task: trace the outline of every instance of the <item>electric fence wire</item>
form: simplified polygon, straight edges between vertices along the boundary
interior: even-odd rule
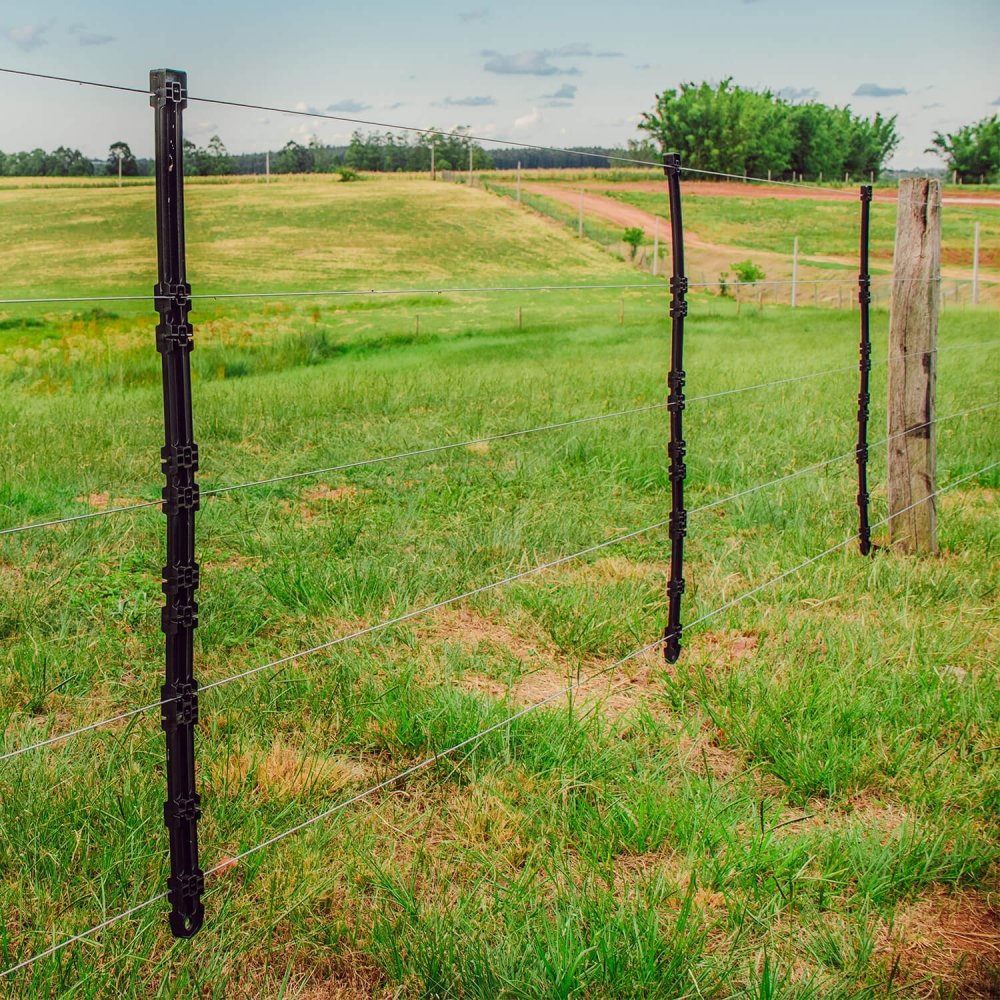
[[[445,444],[293,473],[200,491],[200,497],[216,496],[242,490],[277,484],[432,454],[550,431],[593,422],[662,409],[668,404],[663,402],[644,406],[584,417]],[[160,506],[163,500],[150,500],[15,526],[0,529],[0,537],[101,518],[115,514]],[[856,364],[734,388],[687,398],[688,404],[856,370]],[[918,352],[907,352],[904,357],[931,354],[946,350],[962,350],[985,346],[994,346],[992,341],[982,341],[973,344],[955,345]],[[945,420],[974,411],[964,411],[938,419]],[[887,360],[872,361],[873,365],[889,364]]]
[[[562,284],[495,286],[444,286],[421,288],[283,290],[234,292],[210,292],[191,294],[192,301],[236,300],[270,298],[323,298],[412,295],[493,294],[562,291],[646,290],[662,292],[666,289],[666,278],[653,281],[592,284]],[[123,294],[117,295],[11,298],[0,299],[0,305],[28,305],[72,303],[139,301],[148,302],[168,298],[156,295]],[[857,277],[811,279],[799,277],[794,281],[790,278],[753,281],[726,281],[726,288],[803,285],[835,285],[857,287]],[[874,275],[872,281],[889,285],[896,283],[941,283],[972,284],[971,279],[946,277],[928,278],[895,278],[890,275]],[[720,282],[689,282],[688,288],[717,288]],[[979,278],[982,285],[994,283],[989,278]]]
[[[604,541],[577,552],[480,586],[476,588],[339,637],[313,647],[296,652],[201,686],[200,692],[218,688],[362,637],[373,634],[423,615],[542,572],[666,526],[669,518],[645,527]],[[162,699],[16,749],[0,755],[0,763],[118,722],[126,721],[178,699]],[[689,511],[689,516],[699,514],[856,456],[856,447],[848,451],[730,495],[710,501]],[[999,401],[937,418],[869,444],[870,448],[878,447],[930,424],[957,418],[998,406]]]
[[[540,709],[586,687],[630,661],[660,646],[664,640],[660,638],[639,648],[610,664],[523,708],[500,721],[445,749],[436,752],[395,775],[365,789],[304,821],[258,843],[234,856],[226,858],[204,873],[208,878],[230,868],[241,861],[302,831],[447,758]],[[166,898],[168,894],[164,892],[131,907],[0,972],[0,978],[4,978],[93,935],[131,916]],[[786,579],[854,541],[859,533],[854,533],[849,537],[728,601],[684,626],[686,631],[720,614],[779,582]],[[954,481],[876,523],[872,527],[880,527],[902,514],[1000,466],[1000,461],[996,461]]]

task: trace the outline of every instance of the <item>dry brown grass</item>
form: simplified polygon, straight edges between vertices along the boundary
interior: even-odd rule
[[[350,785],[368,780],[372,771],[357,760],[303,752],[279,741],[267,751],[246,751],[221,758],[205,771],[205,788],[208,793],[223,796],[237,794],[249,781],[252,785],[251,796],[258,801],[297,799],[309,795],[329,796]]]
[[[915,901],[898,907],[893,923],[881,929],[879,947],[891,966],[898,963],[897,975],[906,985],[905,996],[927,998],[940,996],[942,987],[961,998],[995,998],[1000,995],[1000,914],[993,899],[973,891],[949,892],[942,888],[937,888]]]

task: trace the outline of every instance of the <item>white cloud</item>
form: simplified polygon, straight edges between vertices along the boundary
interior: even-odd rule
[[[18,26],[7,29],[4,33],[8,40],[23,51],[28,52],[47,44],[46,34],[50,29],[51,25],[30,24]]]
[[[513,128],[517,130],[523,130],[532,128],[540,124],[543,120],[543,116],[539,109],[535,108],[529,113],[514,120]]]

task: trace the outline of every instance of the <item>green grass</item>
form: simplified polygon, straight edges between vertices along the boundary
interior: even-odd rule
[[[690,631],[675,668],[653,654],[628,663],[606,683],[532,714],[209,880],[207,926],[189,943],[170,940],[159,903],[7,981],[10,996],[324,997],[525,997],[865,997],[920,994],[934,948],[912,948],[915,913],[978,913],[996,882],[1000,830],[995,613],[998,543],[995,469],[941,498],[939,558],[914,558],[886,549],[865,561],[851,545]],[[202,302],[196,311],[195,416],[205,489],[663,400],[669,329],[664,291],[658,287],[621,294],[610,290],[308,302]],[[637,415],[207,498],[199,515],[198,673],[202,685],[666,518],[665,411]],[[212,867],[655,639],[662,631],[669,541],[661,529],[392,628],[203,694],[198,739],[203,867]],[[8,750],[157,699],[162,668],[159,623],[162,517],[154,508],[0,538],[0,720]],[[166,873],[161,734],[154,712],[0,764],[0,966],[5,967],[162,890]],[[158,495],[161,413],[151,316],[73,314],[69,305],[0,331],[0,528]],[[690,405],[685,412],[690,508],[853,449],[857,376],[848,372]],[[689,622],[854,532],[854,462],[845,461],[691,517],[684,619]],[[685,361],[690,396],[855,363],[857,317],[827,309],[736,311],[729,301],[693,296]],[[1000,435],[995,410],[939,424],[939,479],[942,485],[995,461]],[[939,414],[996,401],[995,346],[940,353]],[[545,235],[581,281],[632,273],[548,226]],[[976,345],[995,336],[993,313],[952,310],[942,317],[942,347]],[[498,200],[447,187],[485,215],[461,218],[517,227]],[[940,983],[940,995],[975,995],[975,958]],[[874,369],[872,438],[884,436],[885,365]],[[874,518],[884,515],[884,447],[873,449]],[[875,311],[876,358],[884,356],[887,315]],[[532,260],[512,277],[553,273]],[[466,273],[495,266],[467,256]],[[202,224],[223,214],[208,200]],[[531,243],[537,223],[518,214]]]

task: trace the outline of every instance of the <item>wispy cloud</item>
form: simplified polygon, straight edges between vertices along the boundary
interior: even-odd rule
[[[638,64],[633,67],[635,70],[642,71],[648,70],[651,68],[651,64],[647,63],[641,63],[643,64]]]
[[[84,46],[99,46],[115,41],[115,37],[109,34],[94,32],[87,29],[86,25],[80,23],[76,23],[69,26],[69,32],[77,38],[79,45]]]
[[[489,9],[484,7],[459,12],[458,17],[462,22],[467,23],[486,20],[490,13]]]
[[[554,93],[542,95],[545,98],[556,100],[566,100],[570,101],[576,98],[577,86],[572,84],[567,83],[558,88]]]
[[[909,92],[905,88],[899,87],[885,87],[872,83],[863,83],[854,91],[853,96],[881,98],[905,95]]]
[[[30,24],[9,28],[4,33],[5,37],[13,44],[23,51],[30,52],[46,44],[48,40],[45,36],[52,25]]]
[[[563,75],[579,75],[579,69],[573,66],[565,68],[552,64],[549,60],[557,54],[551,50],[527,50],[519,53],[505,54],[492,50],[483,50],[482,55],[488,59],[483,68],[488,72],[505,75],[531,75],[540,76]]]
[[[467,97],[458,98],[446,97],[439,105],[449,107],[482,107],[493,106],[497,103],[495,98],[490,96],[469,96]]]
[[[922,110],[928,110],[940,108],[944,106],[942,103],[938,102],[922,105]],[[999,101],[994,103],[1000,103],[1000,99],[997,100]]]
[[[355,114],[369,109],[373,106],[356,99],[348,98],[328,105],[326,109],[328,113],[340,113]]]
[[[993,106],[1000,106],[1000,96],[999,96],[990,104]]]
[[[544,107],[553,108],[562,108],[574,106],[577,90],[576,85],[570,84],[564,84],[552,93],[541,95],[544,102]]]
[[[608,50],[596,50],[586,43],[571,43],[554,49],[534,49],[508,54],[492,50],[485,50],[480,54],[487,59],[484,69],[489,72],[508,75],[532,75],[541,76],[564,75],[580,75],[580,69],[575,66],[562,67],[552,60],[580,58],[621,58],[624,53]]]
[[[781,89],[777,92],[777,96],[787,101],[808,100],[816,99],[819,93],[817,89],[812,87],[802,88],[786,87]]]

